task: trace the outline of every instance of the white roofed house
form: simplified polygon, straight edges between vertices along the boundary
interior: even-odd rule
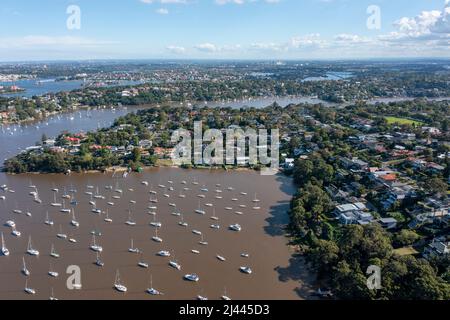
[[[450,254],[450,242],[448,241],[440,240],[436,239],[427,246],[426,246],[422,254],[425,259],[429,259],[442,257],[447,256]]]
[[[337,218],[342,224],[347,225],[356,224],[365,225],[371,223],[374,219],[371,213],[367,212],[367,209],[364,203],[359,202],[356,203],[349,203],[336,206],[335,210],[334,212]]]

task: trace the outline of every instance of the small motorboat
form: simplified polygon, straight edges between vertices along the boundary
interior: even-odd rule
[[[253,272],[251,268],[249,267],[240,267],[240,271],[243,273],[248,274],[252,274]]]
[[[184,279],[188,281],[194,282],[198,282],[200,279],[198,275],[194,274],[188,274],[184,276]]]

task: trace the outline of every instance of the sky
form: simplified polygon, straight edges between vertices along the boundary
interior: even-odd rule
[[[0,0],[0,61],[61,60],[86,59],[296,59],[327,59],[408,58],[450,57],[450,0],[113,0]]]

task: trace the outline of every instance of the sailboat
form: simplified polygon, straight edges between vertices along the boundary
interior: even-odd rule
[[[181,218],[178,224],[183,227],[188,227],[188,223],[184,221],[184,217],[185,216],[181,215]]]
[[[159,291],[153,288],[153,284],[152,275],[150,278],[150,286],[146,291],[148,294],[153,295],[161,295],[163,294]]]
[[[109,212],[110,211],[106,210],[106,218],[103,220],[108,223],[112,223],[113,221],[109,216]]]
[[[10,254],[10,252],[8,248],[6,248],[4,239],[3,232],[1,234],[1,240],[2,244],[1,251],[3,256],[9,256]]]
[[[80,225],[80,223],[76,220],[75,213],[75,212],[72,208],[72,216],[71,225],[78,228]]]
[[[145,269],[149,268],[149,264],[146,262],[145,262],[143,258],[144,258],[144,254],[145,253],[141,252],[140,261],[138,262],[138,266]]]
[[[97,186],[96,190],[96,194],[94,196],[95,199],[103,199],[103,196],[99,193],[99,189]]]
[[[227,291],[225,287],[224,292],[224,293],[221,297],[222,300],[226,301],[230,301],[232,299],[227,295]]]
[[[36,187],[32,182],[32,180],[30,180],[28,188],[29,187],[31,189],[36,189]]]
[[[54,295],[54,290],[55,289],[51,288],[51,295],[49,299],[51,301],[57,301],[58,300]]]
[[[49,226],[53,226],[54,224],[53,220],[50,220],[49,216],[49,212],[47,211],[46,215],[46,219],[45,219],[44,223]]]
[[[255,196],[253,201],[254,203],[258,203],[261,201],[257,198],[257,194],[255,192]]]
[[[152,240],[158,243],[162,243],[163,242],[162,237],[161,239],[158,235],[158,230],[156,227],[155,232],[155,236],[152,237]]]
[[[176,209],[176,205],[175,208],[174,212],[172,212],[173,217],[174,216],[179,216],[177,217],[181,216],[181,212],[180,212]]]
[[[27,269],[25,259],[25,257],[22,258],[23,262],[22,271],[21,269],[22,274],[28,277],[29,275],[30,277],[31,272]]]
[[[60,225],[59,228],[59,233],[57,234],[57,238],[62,239],[67,239],[67,234],[63,233],[62,229],[62,225]]]
[[[117,270],[114,284],[114,288],[119,292],[123,293],[127,292],[127,287],[121,283],[119,270]]]
[[[61,207],[62,205],[62,204],[56,201],[56,192],[54,192],[54,200],[51,204],[52,207]]]
[[[50,277],[57,278],[59,275],[59,273],[53,270],[52,265],[53,264],[50,264],[50,268],[48,274]]]
[[[248,274],[252,274],[253,272],[251,268],[249,267],[240,267],[240,271],[243,273]]]
[[[32,243],[31,236],[29,236],[28,246],[27,249],[27,253],[32,256],[39,256],[39,251],[35,249],[32,247]]]
[[[199,243],[200,245],[204,245],[204,246],[208,245],[208,241],[207,243],[204,239],[204,235],[202,233],[201,237],[201,241]]]
[[[98,266],[99,267],[104,267],[105,264],[104,263],[100,258],[100,255],[98,251],[96,253],[96,260],[94,264]]]
[[[188,274],[184,276],[184,279],[188,281],[194,282],[198,282],[200,279],[198,275],[194,274]]]
[[[131,253],[136,253],[136,254],[140,252],[140,250],[136,247],[134,247],[134,239],[131,239],[131,245],[129,249],[127,250]]]
[[[171,255],[169,251],[161,250],[163,251],[159,251],[157,254],[158,256],[163,257],[170,257],[170,255]]]
[[[126,225],[131,226],[136,226],[137,223],[132,219],[132,214],[131,210],[128,210],[128,219],[125,223]]]
[[[54,243],[53,245],[52,243],[51,248],[50,256],[54,258],[60,258],[60,256],[56,251],[54,247]]]
[[[114,191],[119,194],[121,194],[124,192],[122,191],[124,190],[120,189],[119,184],[120,183],[116,182],[116,187]]]
[[[66,187],[64,187],[64,194],[62,196],[63,199],[70,199],[71,198],[69,194],[67,192]]]
[[[11,234],[16,237],[21,237],[21,232],[16,229],[16,227],[12,227],[12,232]]]
[[[205,211],[201,209],[201,205],[199,200],[199,204],[198,209],[195,210],[196,213],[203,215],[207,214],[206,213]]]
[[[90,199],[89,204],[93,206],[96,206],[96,203],[93,199],[93,195],[91,192],[90,197]]]
[[[65,200],[63,200],[62,208],[60,210],[61,213],[70,213],[71,210],[67,208],[66,208],[65,204]]]
[[[92,238],[92,243],[90,247],[91,250],[95,252],[102,252],[103,250],[103,248],[99,245],[96,244],[96,240],[95,233]]]
[[[181,270],[181,266],[177,261],[175,258],[175,254],[173,255],[174,259],[170,261],[169,262],[169,266],[178,270]]]
[[[111,195],[110,198],[108,202],[106,203],[110,206],[114,206],[115,204],[111,199]]]
[[[217,221],[220,219],[216,216],[216,212],[214,208],[213,211],[213,217],[212,215],[211,219]]]
[[[153,222],[150,223],[150,225],[156,228],[160,228],[162,227],[162,223],[160,222],[156,222],[156,215],[154,215],[153,218]]]
[[[24,289],[25,293],[32,295],[36,294],[36,290],[28,286],[28,279],[27,279],[25,284],[25,288]]]

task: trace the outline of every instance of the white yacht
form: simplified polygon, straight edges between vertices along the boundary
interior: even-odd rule
[[[150,224],[151,226],[156,228],[160,228],[162,227],[162,223],[161,222],[157,222],[156,219],[156,215],[153,216],[153,220]]]
[[[1,252],[3,256],[9,256],[10,254],[10,252],[8,248],[6,248],[4,239],[3,232],[1,234],[1,244],[2,244],[1,248]]]
[[[60,256],[56,251],[54,247],[54,243],[53,245],[52,243],[51,248],[50,256],[54,258],[60,258]]]
[[[27,278],[24,290],[25,292],[26,293],[30,295],[32,295],[36,294],[36,290],[28,286],[28,280]]]
[[[99,252],[96,252],[96,260],[94,264],[98,266],[99,267],[104,267],[105,264],[104,263],[101,259],[100,256]]]
[[[128,218],[128,219],[125,223],[126,225],[131,226],[136,226],[137,224],[132,218],[132,213],[130,209],[128,212],[129,213]]]
[[[63,200],[62,208],[60,210],[61,213],[70,213],[71,211],[70,209],[66,208],[65,204],[65,200]]]
[[[109,212],[110,211],[106,210],[106,216],[104,220],[104,221],[108,223],[112,223],[113,221],[109,216]]]
[[[134,247],[134,239],[131,239],[131,245],[129,249],[128,248],[128,252],[137,254],[141,251],[136,247]]]
[[[46,218],[44,222],[44,223],[49,226],[53,226],[54,225],[54,221],[49,218],[49,214],[47,210],[46,217]]]
[[[127,287],[121,283],[120,276],[120,274],[118,270],[117,269],[116,276],[114,284],[114,288],[119,292],[123,293],[127,292]]]
[[[27,253],[32,256],[39,256],[39,251],[33,248],[32,243],[31,236],[29,236],[29,239],[27,249]]]
[[[96,244],[96,238],[94,234],[92,238],[92,243],[90,247],[91,250],[95,252],[102,252],[103,250],[103,249],[100,245]]]
[[[59,273],[53,270],[52,265],[50,265],[50,268],[48,274],[50,277],[57,278],[59,275]]]
[[[23,257],[22,262],[23,260],[23,265],[21,270],[22,274],[26,276],[26,277],[30,276],[31,273],[26,266],[25,257]]]
[[[156,296],[158,295],[162,295],[163,294],[159,291],[153,288],[153,284],[152,275],[150,281],[150,286],[146,291],[148,294]]]
[[[178,270],[181,270],[181,265],[179,264],[175,261],[170,261],[169,264],[170,266]]]
[[[184,221],[184,216],[182,215],[181,214],[181,218],[178,224],[180,226],[184,227],[188,227],[188,223]]]
[[[216,256],[219,261],[225,262],[226,260],[226,258],[220,255],[218,255]]]
[[[59,228],[59,233],[57,234],[57,238],[61,239],[65,239],[63,240],[67,239],[67,234],[63,233],[61,224]]]
[[[77,228],[81,225],[80,224],[76,219],[75,214],[75,212],[72,208],[72,216],[71,225]]]
[[[201,205],[199,201],[198,209],[197,209],[194,211],[198,214],[205,215],[206,213],[202,208],[201,210]]]
[[[231,301],[232,299],[228,296],[226,288],[224,289],[224,293],[221,297],[222,300],[227,301]]]
[[[56,201],[56,191],[54,194],[54,200],[51,204],[52,207],[62,207],[62,204]]]
[[[162,250],[164,251],[159,251],[157,254],[158,256],[163,257],[170,257],[171,255],[169,251],[166,251]]]
[[[194,282],[198,282],[200,279],[198,275],[194,274],[188,274],[184,276],[184,279],[188,281]]]
[[[253,272],[251,268],[249,267],[240,267],[240,271],[243,273],[248,274],[252,274]]]
[[[192,233],[198,235],[202,235],[202,232],[197,230],[193,230]]]
[[[10,220],[6,222],[5,225],[6,226],[12,228],[16,227],[16,223],[14,221]]]
[[[200,252],[199,250],[192,249],[194,250],[191,250],[191,252],[197,255],[201,253]]]
[[[162,238],[158,236],[158,230],[156,227],[155,232],[155,236],[152,237],[152,239],[154,242],[161,243],[163,242],[163,239]]]
[[[232,224],[234,225],[230,225],[229,229],[233,231],[239,232],[242,231],[242,227],[238,224]]]
[[[199,244],[205,246],[209,245],[208,244],[208,242],[204,240],[204,237],[202,233],[201,237],[201,241],[199,241]]]
[[[21,232],[16,229],[16,227],[14,227],[12,228],[12,232],[11,234],[16,237],[21,237]]]

